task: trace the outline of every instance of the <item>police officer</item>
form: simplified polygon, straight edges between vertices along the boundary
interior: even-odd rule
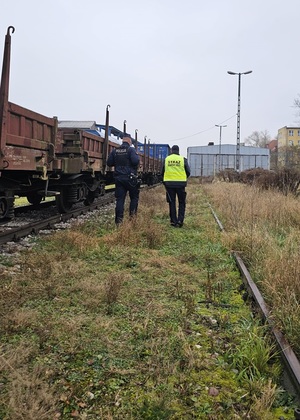
[[[131,135],[124,133],[121,146],[113,150],[110,154],[107,160],[107,165],[111,167],[114,166],[115,190],[116,203],[115,212],[115,223],[120,224],[123,220],[125,199],[128,191],[129,192],[130,202],[129,211],[130,217],[133,217],[137,212],[139,197],[139,184],[137,174],[139,163],[139,156],[134,147],[131,147],[132,144]]]
[[[187,159],[179,155],[179,147],[175,144],[171,150],[171,154],[165,159],[162,171],[163,178],[163,182],[166,188],[166,197],[169,204],[169,210],[171,226],[178,227],[182,227],[184,222],[186,203],[186,195],[185,188],[187,184],[187,179],[190,175],[190,168],[188,164]],[[179,205],[178,206],[178,215],[177,217],[176,204],[176,196],[177,196]]]

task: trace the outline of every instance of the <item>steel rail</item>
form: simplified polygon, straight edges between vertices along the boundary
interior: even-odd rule
[[[16,228],[0,233],[0,245],[12,241],[18,241],[22,238],[27,236],[31,234],[37,234],[40,230],[45,229],[52,229],[54,225],[61,222],[65,222],[80,215],[86,214],[89,212],[99,209],[104,206],[114,202],[115,198],[113,193],[108,193],[102,197],[94,203],[88,206],[82,207],[75,209],[63,214],[58,214],[42,220],[36,222],[28,223],[27,225]]]
[[[40,230],[45,229],[53,229],[54,225],[61,222],[65,222],[71,219],[81,215],[86,214],[92,211],[99,209],[104,206],[115,202],[114,188],[109,191],[103,196],[102,196],[96,201],[88,206],[79,207],[62,214],[58,214],[42,220],[35,222],[28,223],[27,225],[18,227],[4,232],[0,233],[0,246],[8,242],[17,242],[22,238],[32,234],[37,234]],[[141,188],[143,190],[147,190],[156,187],[161,184],[154,184],[150,186],[143,185]]]
[[[298,401],[300,401],[300,363],[291,346],[282,333],[274,324],[271,318],[269,309],[261,293],[252,278],[246,266],[238,253],[233,251],[232,253],[242,277],[244,285],[245,285],[248,291],[255,301],[264,319],[268,324],[274,337],[280,352],[280,354],[289,377],[291,386]],[[217,223],[221,231],[225,231],[224,227],[210,204],[208,204]],[[295,419],[300,420],[300,409],[296,408],[294,412]]]

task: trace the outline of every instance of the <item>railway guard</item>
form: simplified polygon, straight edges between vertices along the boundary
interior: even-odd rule
[[[115,210],[115,223],[118,224],[122,223],[124,215],[124,206],[127,192],[129,192],[130,201],[129,210],[129,216],[132,217],[137,213],[139,197],[139,189],[140,185],[137,173],[139,165],[139,156],[134,148],[130,146],[132,145],[131,135],[124,133],[121,146],[113,150],[110,154],[107,161],[107,165],[111,167],[114,166],[115,190],[116,205]]]
[[[165,159],[162,171],[163,180],[166,190],[166,198],[169,205],[170,224],[174,227],[182,227],[184,222],[186,203],[186,193],[185,188],[187,184],[187,179],[190,175],[190,168],[186,158],[179,155],[179,147],[175,144],[171,150],[171,154]],[[178,199],[178,213],[177,215],[176,202],[176,196]]]

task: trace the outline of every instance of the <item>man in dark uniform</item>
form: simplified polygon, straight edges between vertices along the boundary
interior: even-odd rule
[[[137,171],[139,166],[139,156],[134,147],[131,147],[132,144],[131,135],[124,133],[121,146],[113,150],[110,154],[107,160],[107,165],[111,167],[114,166],[115,190],[116,203],[115,214],[115,223],[118,224],[123,221],[124,213],[124,206],[127,192],[129,192],[130,201],[129,212],[130,217],[133,217],[137,212],[139,197],[139,184],[137,175]]]
[[[190,168],[188,164],[187,159],[179,155],[179,147],[175,144],[171,150],[171,154],[165,159],[162,171],[164,185],[166,189],[167,201],[169,203],[170,225],[176,227],[182,227],[184,222],[186,203],[186,195],[185,188],[187,184],[187,179],[190,175]],[[176,201],[176,196],[178,199],[178,214],[177,216]]]

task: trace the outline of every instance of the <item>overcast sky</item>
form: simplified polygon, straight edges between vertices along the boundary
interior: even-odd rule
[[[189,146],[205,145],[209,142],[219,143],[219,129],[215,125],[227,125],[222,131],[222,144],[236,143],[238,76],[227,75],[228,70],[238,73],[253,70],[252,74],[241,76],[241,142],[255,131],[267,130],[274,139],[280,127],[297,124],[296,110],[292,104],[300,92],[299,16],[300,0],[120,0],[9,0],[2,3],[0,19],[0,51],[2,56],[5,36],[8,26],[13,25],[9,100],[30,109],[50,117],[58,116],[59,120],[93,120],[104,125],[106,105],[110,104],[110,124],[122,130],[123,120],[127,120],[127,131],[133,135],[138,128],[138,140],[143,141],[145,135],[151,143],[178,144],[183,155]]]

